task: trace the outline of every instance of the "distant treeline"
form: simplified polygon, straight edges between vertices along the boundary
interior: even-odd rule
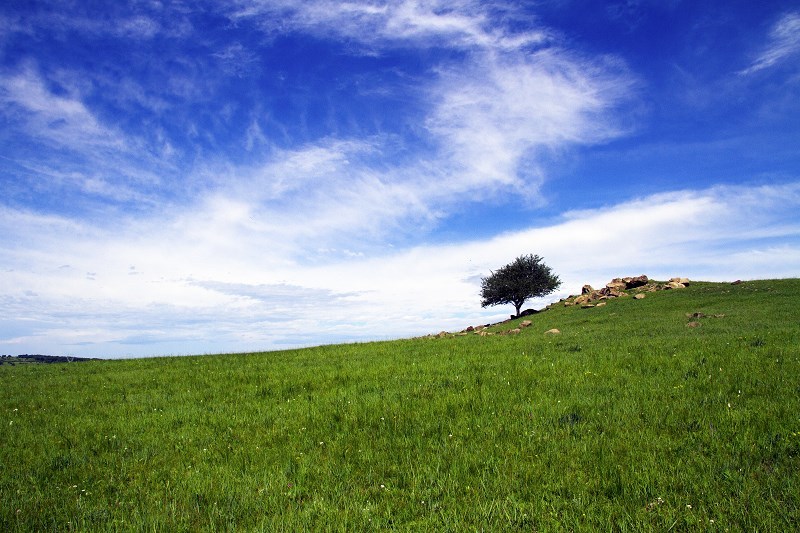
[[[95,360],[100,360],[96,358],[87,358],[67,356],[58,356],[35,354],[24,354],[15,356],[7,355],[0,355],[0,365],[7,363],[11,364],[20,363],[44,363],[48,364],[53,363],[60,363],[81,362]]]

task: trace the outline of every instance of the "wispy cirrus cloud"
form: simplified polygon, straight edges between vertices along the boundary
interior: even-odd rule
[[[746,76],[775,66],[797,56],[800,52],[800,11],[794,11],[783,14],[770,30],[766,44],[747,69],[743,70],[739,73]]]
[[[87,151],[99,148],[124,148],[126,142],[118,133],[104,126],[79,98],[66,89],[63,94],[56,94],[45,86],[44,81],[32,66],[28,65],[20,71],[6,74],[0,82],[0,100],[8,117],[13,117],[31,137],[52,142],[58,146]]]
[[[81,203],[86,205],[88,197],[106,202],[152,207],[156,201],[153,194],[164,185],[161,175],[173,169],[168,152],[169,141],[162,138],[153,143],[128,133],[103,117],[87,103],[85,81],[63,72],[54,72],[47,78],[34,64],[26,63],[21,68],[6,70],[0,80],[0,111],[7,121],[7,127],[0,137],[7,146],[15,146],[13,157],[4,157],[4,165],[10,175],[7,185],[9,194],[16,188],[24,188],[25,184],[15,185],[15,179],[33,177],[26,185],[34,190],[59,190],[67,197],[82,195]]]
[[[593,142],[617,135],[606,114],[629,94],[630,76],[618,67],[573,56],[546,44],[546,29],[510,30],[516,11],[506,3],[458,2],[416,2],[411,0],[385,3],[289,2],[237,2],[229,16],[240,23],[255,22],[268,34],[296,31],[348,39],[380,52],[397,48],[422,49],[433,46],[467,53],[457,59],[435,56],[429,65],[431,75],[403,95],[417,102],[416,143],[427,149],[389,163],[397,145],[409,142],[396,133],[404,124],[387,124],[386,133],[358,139],[336,133],[277,150],[264,132],[264,119],[247,112],[248,123],[238,126],[233,118],[242,102],[231,102],[214,114],[202,108],[201,92],[212,93],[221,81],[205,73],[194,60],[177,55],[158,89],[124,77],[119,81],[97,72],[87,89],[73,88],[66,94],[54,94],[39,71],[29,66],[7,79],[6,104],[26,111],[18,116],[19,123],[33,139],[54,144],[78,157],[73,173],[80,190],[103,198],[137,200],[127,183],[147,182],[150,187],[191,188],[197,183],[214,183],[213,197],[243,202],[268,219],[284,218],[295,211],[308,214],[303,224],[295,225],[298,236],[320,235],[318,247],[350,247],[323,241],[326,235],[345,232],[354,235],[383,235],[405,223],[428,225],[448,215],[458,196],[480,190],[489,197],[503,190],[523,191],[534,199],[547,171],[536,164],[537,151]],[[146,130],[127,132],[101,119],[86,101],[115,93],[114,107],[144,108],[155,123]],[[237,77],[254,63],[255,52],[236,41],[208,50],[208,58],[221,62],[221,72]],[[198,157],[187,150],[187,139],[203,149],[191,175],[177,173],[169,166],[177,157]],[[249,153],[247,164],[217,156],[224,144],[237,145],[237,138]],[[156,173],[178,175],[168,185],[155,178]],[[204,205],[203,186],[188,201]],[[142,164],[134,163],[132,153],[149,154]],[[171,128],[162,127],[159,117],[172,116]],[[173,103],[176,97],[193,105],[177,109]],[[154,16],[126,13],[123,21]],[[77,169],[80,165],[100,171],[87,175]],[[42,167],[41,162],[21,161],[27,168]],[[212,126],[199,122],[207,114]],[[156,73],[164,67],[154,61]],[[183,121],[183,132],[174,130]]]
[[[110,6],[110,11],[99,9],[95,6],[78,2],[41,2],[28,12],[24,20],[10,27],[10,31],[34,33],[40,28],[47,28],[50,34],[59,39],[65,40],[78,35],[107,36],[138,41],[149,40],[158,35],[173,37],[184,35],[190,30],[191,26],[186,17],[187,11],[176,6],[165,6],[159,3],[130,3]]]
[[[537,152],[562,149],[579,144],[597,143],[621,134],[623,129],[610,115],[622,101],[630,97],[634,82],[619,65],[589,64],[556,50],[546,50],[528,54],[518,53],[479,59],[465,66],[443,72],[433,92],[436,105],[426,123],[443,147],[439,157],[444,155],[452,166],[452,178],[463,187],[452,192],[466,192],[479,187],[485,192],[511,186],[534,198],[544,176],[544,169],[537,165]]]
[[[297,2],[290,0],[267,1],[257,0],[242,0],[234,3],[233,18],[258,18],[263,28],[272,34],[292,29],[347,37],[374,51],[387,47],[402,46],[441,46],[463,48],[517,49],[523,46],[541,44],[549,38],[545,30],[510,32],[496,24],[498,18],[513,19],[516,10],[508,2],[480,2],[473,0],[447,1],[431,0],[400,0],[381,2],[314,0],[309,2]]]
[[[384,230],[432,224],[448,215],[463,197],[479,192],[484,200],[508,191],[539,201],[538,189],[548,172],[538,164],[539,154],[599,142],[621,135],[623,128],[610,117],[632,93],[635,82],[623,64],[610,58],[588,59],[560,50],[546,29],[510,30],[516,11],[506,3],[405,1],[374,3],[302,2],[267,2],[249,1],[236,3],[233,19],[256,21],[267,34],[298,30],[326,37],[344,37],[379,54],[398,48],[425,48],[435,46],[459,51],[458,60],[443,57],[430,63],[431,76],[404,97],[417,100],[421,116],[416,131],[427,150],[400,164],[375,163],[374,154],[392,152],[397,137],[391,134],[353,142],[346,138],[330,137],[290,151],[273,151],[257,172],[263,186],[256,189],[280,194],[269,199],[277,205],[299,189],[303,194],[292,208],[308,214],[303,227],[307,233],[355,232],[359,235],[386,235]],[[232,182],[251,183],[253,178],[236,179]],[[298,162],[313,163],[311,167],[294,166]]]

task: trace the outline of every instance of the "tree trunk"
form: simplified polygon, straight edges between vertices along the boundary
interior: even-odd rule
[[[519,317],[521,308],[524,302],[520,302],[519,304],[516,303],[514,304],[516,308],[516,316]]]

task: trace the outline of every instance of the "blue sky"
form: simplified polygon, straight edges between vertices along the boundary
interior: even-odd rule
[[[480,277],[526,253],[540,254],[565,283],[558,293],[531,304],[538,306],[620,275],[726,280],[798,276],[800,267],[800,9],[795,2],[705,1],[548,2],[256,0],[177,2],[59,1],[3,2],[0,13],[0,352],[112,357],[215,353],[412,336],[502,319],[514,308],[480,308]]]

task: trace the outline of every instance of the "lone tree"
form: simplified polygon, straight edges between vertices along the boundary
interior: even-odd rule
[[[559,277],[553,274],[550,268],[542,262],[542,258],[537,255],[528,255],[519,257],[509,264],[481,279],[481,287],[482,307],[507,304],[513,304],[516,309],[516,315],[519,316],[522,305],[528,298],[541,297],[554,292],[561,284]]]

